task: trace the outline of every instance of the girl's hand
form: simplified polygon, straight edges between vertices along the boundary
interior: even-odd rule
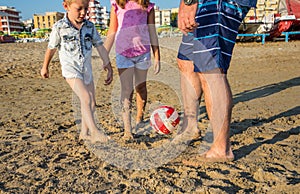
[[[155,61],[154,64],[154,74],[156,75],[160,72],[161,64],[160,66],[160,61]]]
[[[145,51],[146,49],[142,42],[140,37],[135,37],[135,39],[134,37],[132,41],[134,49],[141,51]]]

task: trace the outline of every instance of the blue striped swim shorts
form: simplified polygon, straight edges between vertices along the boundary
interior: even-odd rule
[[[194,72],[204,72],[212,70],[216,68],[221,68],[225,74],[229,67],[239,27],[243,19],[248,12],[250,8],[242,6],[231,0],[199,0],[199,5],[195,19],[199,25],[197,29],[187,35],[183,35],[182,42],[179,48],[178,54],[178,58],[182,60],[189,60],[194,62]]]

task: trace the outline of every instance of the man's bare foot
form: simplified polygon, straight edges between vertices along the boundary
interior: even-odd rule
[[[222,155],[221,155],[217,153],[212,150],[208,150],[207,152],[202,153],[202,154],[191,157],[189,159],[181,161],[185,164],[190,166],[194,166],[196,167],[200,166],[204,163],[223,163],[230,162],[234,161],[234,156],[231,149],[230,149],[229,153]]]
[[[87,140],[90,140],[91,143],[94,144],[98,142],[103,143],[107,143],[110,139],[110,137],[106,135],[102,132],[99,130],[94,130],[96,131],[91,131],[91,135],[89,135]]]
[[[201,133],[199,129],[197,128],[186,128],[184,131],[183,129],[178,132],[178,136],[175,138],[182,139],[184,141],[190,140],[189,141],[197,140],[201,137]]]

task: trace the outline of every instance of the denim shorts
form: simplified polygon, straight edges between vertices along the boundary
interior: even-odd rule
[[[62,65],[62,74],[64,78],[68,79],[77,78],[83,80],[84,84],[88,85],[89,84],[93,81],[92,66],[90,63],[86,63],[83,65],[76,64],[74,65]]]
[[[248,12],[250,8],[242,6],[231,0],[199,0],[199,5],[195,19],[199,26],[194,32],[188,34],[187,36],[183,35],[182,42],[179,48],[178,54],[178,58],[182,60],[189,60],[194,62],[194,72],[204,72],[212,70],[216,68],[221,68],[225,74],[229,67],[239,27],[243,19]]]
[[[134,67],[141,70],[148,70],[150,67],[152,63],[151,62],[151,56],[150,52],[148,52],[139,56],[133,57],[128,57],[118,54],[116,54],[116,60],[117,68],[120,69],[129,68]]]

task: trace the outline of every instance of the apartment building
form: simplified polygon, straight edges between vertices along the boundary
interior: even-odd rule
[[[154,11],[155,9],[155,23],[156,27],[170,25],[172,25],[172,14],[178,14],[178,12],[179,8],[164,9],[160,10],[158,6],[155,6]]]
[[[166,9],[160,10],[158,6],[155,6],[155,23],[156,27],[167,25],[170,25],[171,23],[171,9]]]
[[[21,12],[17,10],[13,7],[4,6],[0,6],[0,31],[2,31],[5,33],[9,34],[14,31],[20,32],[24,30],[23,29],[22,22],[20,21],[21,17],[20,14]]]
[[[103,26],[104,28],[108,28],[109,27],[108,24],[109,26],[110,16],[110,12],[105,5],[103,8],[103,21],[104,25]]]
[[[34,14],[33,17],[34,15],[33,21],[34,19],[34,28],[39,29],[52,28],[53,24],[64,17],[64,13],[58,12],[47,12],[44,14]]]
[[[103,14],[104,16],[103,8],[98,0],[90,0],[89,5],[88,12],[86,18],[87,19],[95,24],[96,26],[100,26],[100,28],[104,29],[105,27],[104,19]]]
[[[47,12],[44,14],[36,14],[32,15],[34,16],[33,20],[34,26],[35,29],[39,29],[52,28],[53,24],[64,17],[64,13],[58,12]],[[97,26],[100,26],[100,28],[105,28],[107,27],[107,23],[104,23],[104,19],[106,19],[102,16],[104,15],[103,8],[97,0],[90,0],[87,14],[86,19],[92,22]]]

